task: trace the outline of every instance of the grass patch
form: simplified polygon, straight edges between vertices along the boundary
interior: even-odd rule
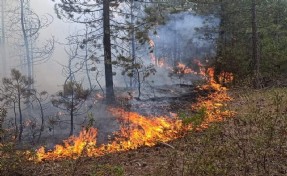
[[[287,88],[278,88],[275,89],[245,92],[233,92],[233,96],[236,101],[232,102],[229,108],[237,112],[236,117],[225,122],[212,124],[209,128],[202,132],[192,134],[182,139],[176,144],[178,149],[176,153],[170,154],[168,162],[173,163],[174,167],[172,169],[170,164],[166,167],[161,169],[161,175],[167,174],[169,170],[177,170],[173,174],[180,175],[257,175],[287,175],[287,97]]]

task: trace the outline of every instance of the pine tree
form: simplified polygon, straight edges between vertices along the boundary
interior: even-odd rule
[[[20,71],[16,70],[17,69],[12,69],[11,72],[11,77],[9,78],[7,77],[3,78],[2,83],[3,85],[0,90],[0,101],[3,101],[5,105],[10,106],[8,105],[12,105],[14,110],[15,116],[15,122],[16,134],[14,135],[18,136],[18,140],[21,141],[22,139],[22,135],[24,127],[24,123],[23,110],[22,105],[27,102],[30,96],[30,88],[34,81],[30,78],[21,74]],[[17,121],[16,110],[18,107],[19,119],[19,134],[18,131],[18,123]]]

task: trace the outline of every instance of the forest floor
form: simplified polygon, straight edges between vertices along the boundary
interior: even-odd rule
[[[81,157],[75,160],[48,161],[37,163],[25,161],[16,153],[12,153],[10,159],[0,159],[0,174],[11,175],[40,175],[46,176],[59,175],[76,176],[80,175],[95,176],[119,176],[123,175],[132,176],[161,176],[170,175],[170,176],[212,175],[287,175],[287,88],[269,88],[271,89],[253,90],[230,90],[229,93],[234,101],[228,103],[228,108],[236,113],[235,117],[211,124],[207,129],[199,131],[192,131],[184,137],[167,143],[161,143],[153,147],[143,147],[139,149],[123,152],[110,154],[96,158]]]

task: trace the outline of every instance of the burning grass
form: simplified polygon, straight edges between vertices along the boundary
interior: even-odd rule
[[[57,160],[63,158],[71,158],[75,159],[83,155],[90,157],[95,157],[104,155],[110,153],[125,151],[138,148],[144,146],[153,146],[160,142],[166,142],[176,138],[181,137],[188,131],[188,126],[184,126],[181,120],[177,119],[171,119],[167,117],[158,117],[154,118],[146,117],[142,116],[137,113],[124,111],[123,109],[115,108],[111,108],[110,110],[123,124],[120,130],[114,134],[114,140],[106,144],[98,146],[96,145],[97,135],[97,130],[93,128],[85,129],[81,131],[78,137],[73,136],[68,139],[64,141],[64,145],[56,145],[54,150],[46,152],[43,146],[37,152],[36,158],[32,158],[39,161],[46,160]]]
[[[111,113],[120,121],[122,125],[119,131],[114,133],[114,138],[107,144],[97,146],[97,130],[93,128],[83,129],[77,137],[73,136],[66,140],[65,140],[63,145],[56,145],[54,150],[46,152],[44,147],[38,149],[35,157],[30,159],[38,161],[49,160],[58,160],[64,158],[69,158],[76,159],[81,156],[96,157],[111,153],[125,151],[138,148],[144,146],[153,146],[161,142],[167,142],[184,136],[186,133],[194,128],[193,120],[190,121],[192,123],[183,123],[188,121],[190,117],[184,118],[180,118],[176,117],[172,118],[168,117],[146,117],[134,112],[128,112],[121,108],[110,108]],[[205,109],[204,117],[200,123],[196,128],[197,129],[207,128],[209,123],[217,121],[222,121],[225,117],[229,117],[233,115],[232,112],[224,109],[226,102],[231,100],[226,91],[226,88],[222,87],[214,81],[211,76],[210,84],[203,87],[200,89],[213,90],[211,94],[207,97],[199,97],[198,102],[191,107],[192,111],[197,111],[203,108]]]
[[[156,175],[160,176],[169,175],[180,175],[184,176],[195,175],[201,176],[212,175],[286,175],[287,173],[286,161],[287,151],[286,135],[287,125],[286,111],[287,95],[287,88],[282,89],[253,91],[238,91],[232,93],[235,100],[229,104],[228,109],[236,111],[236,117],[227,120],[221,123],[211,123],[207,129],[193,132],[179,139],[174,140],[169,143],[173,148],[160,145],[153,147],[145,147],[127,152],[116,153],[95,158],[82,158],[75,160],[62,160],[58,162],[52,161],[42,162],[37,165],[31,165],[25,168],[23,175],[97,175],[102,176],[109,175],[113,176],[126,175]],[[220,108],[223,110],[221,105],[213,110]]]
[[[170,147],[163,145],[158,145],[155,147],[141,147],[140,149],[127,152],[118,152],[100,157],[80,157],[76,159],[69,157],[56,162],[53,160],[38,163],[30,162],[24,162],[23,155],[13,154],[8,158],[0,158],[0,175],[93,175],[110,175],[114,176],[123,175],[191,175],[280,175],[287,175],[287,169],[286,164],[287,160],[287,120],[286,116],[287,88],[276,89],[255,91],[238,90],[232,93],[234,99],[228,106],[224,106],[230,98],[225,96],[225,88],[220,91],[215,91],[207,97],[201,97],[198,103],[191,107],[195,109],[202,109],[199,114],[205,116],[204,121],[198,129],[207,128],[204,130],[198,130],[188,134],[181,138],[169,142]],[[136,129],[144,133],[144,128],[140,128],[141,120],[136,120],[137,124],[132,125],[132,119],[124,119],[134,114],[120,109],[113,109],[115,114],[120,120],[127,123],[122,125],[125,127],[130,126],[131,130]],[[167,126],[163,125],[161,121],[153,123],[153,118],[148,117],[152,125],[161,127],[155,131],[160,132],[172,129]],[[83,146],[82,156],[90,149],[94,149],[94,140],[86,140]],[[221,121],[223,117],[228,117],[232,111],[236,111],[236,117],[225,121],[221,123],[209,123],[212,121]],[[127,136],[120,137],[116,135],[121,140],[127,141],[130,135],[126,132]],[[97,132],[89,133],[87,130],[84,136],[92,136]],[[68,141],[70,146],[75,140]],[[9,149],[5,149],[6,156]],[[183,124],[185,120],[180,119]],[[139,146],[144,143],[138,143]],[[176,135],[180,134],[171,133]]]
[[[52,162],[56,160],[61,162],[64,161],[78,162],[82,157],[95,158],[109,154],[117,154],[123,151],[127,151],[144,147],[151,147],[159,144],[163,144],[169,146],[168,142],[184,137],[187,134],[192,130],[202,131],[201,130],[209,127],[210,123],[224,120],[225,118],[233,116],[235,114],[226,108],[226,103],[231,100],[231,99],[227,93],[227,89],[216,83],[213,78],[214,69],[199,72],[209,80],[209,84],[198,87],[197,89],[208,93],[208,96],[197,97],[197,103],[190,105],[189,110],[195,113],[184,116],[164,117],[165,116],[159,117],[144,116],[134,112],[127,111],[122,108],[110,108],[110,112],[115,116],[121,125],[120,131],[115,132],[111,140],[107,144],[97,145],[97,129],[93,128],[85,128],[80,132],[79,136],[73,136],[63,141],[63,145],[56,145],[53,150],[47,150],[43,147],[39,148],[34,154],[27,152],[25,154],[31,162],[38,161],[36,162],[47,161],[43,163],[47,163]],[[207,76],[202,73],[207,73]],[[117,169],[112,167],[112,170]]]

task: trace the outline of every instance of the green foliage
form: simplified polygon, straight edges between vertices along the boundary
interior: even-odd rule
[[[70,126],[71,124],[70,131],[70,136],[73,135],[74,125],[74,117],[79,114],[78,113],[81,109],[83,104],[86,100],[87,99],[89,94],[89,90],[85,90],[82,86],[82,84],[80,84],[74,81],[69,81],[64,84],[63,89],[62,91],[58,92],[56,96],[53,96],[52,100],[51,101],[53,105],[54,106],[60,109],[68,112],[70,117]]]
[[[171,153],[169,157],[173,163],[182,163],[182,165],[169,165],[160,170],[172,170],[177,169],[181,175],[196,175],[200,176],[227,175],[287,175],[286,161],[287,149],[287,118],[286,114],[287,92],[287,88],[279,89],[263,90],[255,92],[243,91],[235,92],[233,95],[237,100],[231,104],[229,108],[237,112],[237,116],[225,122],[210,124],[209,128],[201,132],[193,133],[186,137],[174,147],[180,149],[176,154]]]
[[[29,93],[30,86],[33,84],[33,80],[24,75],[21,74],[19,70],[13,69],[12,68],[10,78],[6,77],[3,78],[2,81],[3,86],[1,87],[0,92],[0,101],[1,101],[7,106],[11,105],[12,103],[17,101],[20,99],[26,99],[28,98],[30,94]]]
[[[21,141],[22,134],[24,127],[23,121],[24,119],[22,112],[22,104],[25,103],[30,103],[30,99],[32,90],[31,87],[33,83],[32,79],[26,76],[21,74],[19,70],[13,69],[11,71],[10,78],[8,77],[4,77],[2,81],[3,86],[1,87],[0,88],[0,101],[3,102],[4,106],[9,107],[13,107],[15,112],[15,123],[14,125],[16,129],[15,132],[15,136],[19,137],[19,141]],[[19,135],[18,132],[18,124],[16,124],[16,108],[17,108],[19,115]]]
[[[217,43],[217,55],[214,59],[214,65],[216,68],[216,74],[219,75],[221,71],[225,71],[233,73],[237,82],[252,77],[254,63],[252,59],[253,50],[252,41],[252,21],[251,0],[245,1],[235,1],[225,0],[219,1],[207,0],[206,2],[196,1],[194,10],[195,9],[197,13],[208,15],[213,14],[215,19],[220,19],[219,28],[214,31],[211,26],[209,31],[213,31],[218,34]],[[260,61],[261,82],[262,86],[266,85],[266,79],[271,81],[283,74],[285,74],[285,70],[287,61],[286,53],[287,55],[287,41],[286,37],[287,27],[286,15],[287,1],[280,0],[278,1],[256,1],[257,17],[257,23],[259,39]]]
[[[24,171],[24,163],[27,163],[26,157],[29,157],[29,155],[25,153],[17,151],[16,151],[14,143],[8,143],[4,144],[0,144],[0,175],[11,176],[19,175],[23,175]]]
[[[113,176],[123,176],[124,174],[124,170],[122,166],[115,166],[108,164],[104,164],[106,165],[96,165],[93,169],[93,174],[92,172],[91,176],[104,176],[108,175]]]
[[[4,137],[5,129],[4,131],[3,126],[4,120],[7,114],[7,110],[3,108],[0,108],[0,143],[2,140],[3,135]]]
[[[185,125],[191,124],[195,127],[193,128],[196,129],[196,127],[199,127],[205,119],[207,114],[206,108],[204,107],[203,107],[198,110],[198,111],[191,115],[191,116],[184,113],[179,113],[179,118],[182,119],[182,120]]]
[[[84,89],[83,88],[81,84],[74,82],[70,82],[72,81],[68,82],[63,86],[63,90],[59,92],[58,93],[52,100],[52,104],[56,107],[63,109],[63,108],[68,111],[72,110],[76,110],[79,109],[79,105],[81,105],[87,98],[89,94],[89,91]]]

